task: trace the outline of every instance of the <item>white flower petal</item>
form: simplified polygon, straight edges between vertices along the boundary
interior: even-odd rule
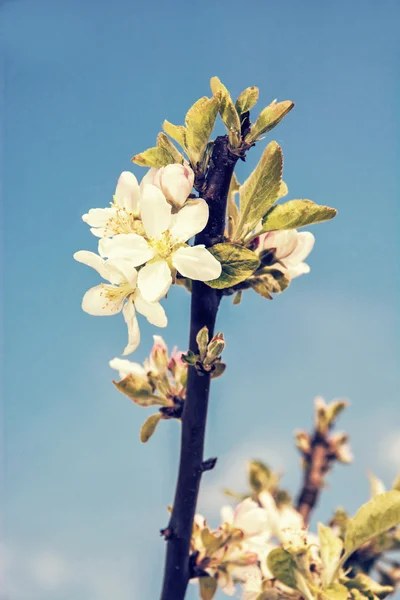
[[[221,519],[222,523],[232,524],[234,519],[234,511],[232,507],[228,505],[221,507]]]
[[[211,253],[202,245],[190,247],[182,247],[173,253],[172,258],[172,263],[181,275],[194,280],[207,281],[217,279],[221,274],[222,269],[221,265]]]
[[[134,363],[126,359],[115,358],[109,361],[109,366],[114,369],[118,371],[121,379],[124,379],[127,375],[131,374],[140,377],[146,378],[147,374],[145,369],[138,363]]]
[[[136,310],[141,314],[147,318],[148,322],[158,327],[165,327],[167,324],[167,318],[164,309],[159,302],[154,302],[150,303],[145,300],[139,290],[137,290],[134,295],[134,299]],[[159,337],[161,336],[154,336],[154,338]]]
[[[96,316],[109,316],[121,312],[124,299],[118,296],[114,299],[107,298],[106,291],[116,289],[108,285],[99,285],[88,290],[84,296],[82,302],[82,309],[89,314]]]
[[[91,228],[90,231],[93,235],[100,238],[105,237],[106,237],[109,235],[111,235],[106,228],[102,227],[97,227],[99,228]]]
[[[136,287],[137,281],[137,271],[133,265],[133,261],[128,258],[122,258],[116,258],[107,260],[105,264],[106,268],[110,270],[117,270],[119,274],[122,274],[123,282],[129,284],[133,291]]]
[[[295,278],[304,274],[308,274],[310,271],[310,266],[303,262],[299,264],[294,266],[289,265],[287,269],[285,269],[285,271],[290,278]],[[279,264],[278,267],[279,269]]]
[[[281,261],[288,267],[297,265],[305,259],[310,253],[313,247],[315,242],[315,238],[313,234],[309,232],[302,232],[297,234],[297,244],[294,250],[285,258]]]
[[[104,257],[115,258],[122,257],[132,259],[132,266],[138,266],[145,263],[154,256],[154,252],[149,246],[146,240],[140,235],[133,233],[121,234],[116,235],[112,238],[104,238],[100,240],[98,246],[99,254]]]
[[[105,226],[109,219],[115,217],[116,213],[116,209],[111,207],[107,208],[98,208],[90,209],[88,213],[83,215],[82,218],[83,221],[92,227],[105,227]]]
[[[88,251],[78,251],[72,256],[75,260],[92,268],[97,271],[102,278],[106,280],[110,281],[109,276],[108,278],[109,273],[105,265],[105,261],[98,254]]]
[[[123,314],[128,330],[128,343],[123,352],[123,356],[129,354],[136,350],[140,342],[140,332],[136,315],[133,299],[130,297],[123,307]]]
[[[118,180],[116,189],[114,199],[119,206],[126,209],[128,212],[137,214],[139,209],[140,189],[136,178],[134,174],[128,171],[123,171]]]
[[[288,230],[286,231],[278,231],[266,233],[261,240],[260,249],[265,250],[272,248],[276,249],[275,255],[279,260],[287,256],[296,248],[297,242],[297,230]]]
[[[209,216],[209,209],[207,204],[203,198],[187,202],[181,210],[173,216],[172,223],[170,230],[173,237],[180,241],[185,242],[204,229],[207,223]]]
[[[181,206],[184,204],[192,190],[194,181],[194,171],[188,166],[176,163],[174,164],[168,165],[159,170],[159,178],[156,177],[154,183],[159,187],[160,187],[167,200],[176,206]]]
[[[154,180],[158,169],[153,167],[151,168],[150,168],[142,179],[140,185],[140,186],[141,193],[145,185],[154,184]]]
[[[138,287],[144,299],[150,302],[156,302],[166,294],[172,282],[172,279],[170,269],[166,261],[162,259],[160,259],[146,265],[139,271],[138,280]]]
[[[171,206],[166,200],[162,192],[155,185],[144,185],[140,203],[141,217],[146,234],[150,237],[158,238],[164,232],[169,228],[171,220]]]

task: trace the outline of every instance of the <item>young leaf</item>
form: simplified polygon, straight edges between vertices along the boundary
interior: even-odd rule
[[[199,580],[200,596],[201,600],[212,600],[217,590],[218,583],[216,579],[212,577],[200,577]]]
[[[251,110],[254,106],[258,100],[259,92],[258,88],[254,86],[245,89],[239,96],[236,102],[235,106],[237,111],[239,115]]]
[[[232,239],[237,226],[240,219],[240,213],[237,205],[235,201],[236,194],[237,194],[240,188],[240,185],[236,177],[235,173],[233,173],[230,184],[228,195],[227,207],[228,213],[228,237]]]
[[[183,164],[184,158],[183,156],[177,149],[164,132],[160,132],[157,137],[157,147],[162,149],[166,152],[171,156],[175,163]]]
[[[281,184],[278,197],[279,199],[285,197],[288,193],[288,189],[287,184],[283,181],[281,181]]]
[[[167,151],[163,148],[157,147],[153,147],[141,153],[136,155],[131,159],[133,163],[146,167],[151,167],[160,168],[169,164],[173,164],[175,161],[172,155]]]
[[[320,551],[323,568],[323,581],[325,585],[330,585],[339,564],[343,548],[343,541],[335,535],[330,527],[327,527],[320,523],[318,525],[318,530],[320,545]]]
[[[128,396],[135,403],[141,406],[159,405],[164,406],[168,404],[167,400],[160,396],[155,396],[153,393],[153,389],[149,383],[139,377],[132,374],[129,374],[122,380],[118,382],[114,381],[112,382],[118,390]]]
[[[329,220],[336,216],[337,212],[335,209],[325,206],[320,206],[309,200],[292,200],[282,204],[276,205],[271,208],[263,218],[263,231],[269,231],[294,229]]]
[[[345,586],[338,583],[334,583],[322,589],[322,597],[327,600],[348,600],[348,590]]]
[[[222,289],[234,286],[250,277],[254,271],[258,268],[260,262],[256,254],[252,251],[245,247],[229,243],[220,243],[208,249],[221,264],[222,268],[222,273],[218,279],[204,282],[212,288]]]
[[[259,461],[251,461],[248,468],[248,472],[249,482],[250,486],[254,492],[259,493],[265,490],[268,490],[273,480],[272,474],[270,469],[266,465]]]
[[[159,422],[162,418],[161,413],[155,413],[147,418],[143,424],[140,431],[140,438],[143,443],[147,442],[153,434]]]
[[[400,524],[400,492],[392,490],[378,495],[362,506],[353,518],[349,519],[346,530],[344,544],[346,555],[348,557],[358,548],[372,538]]]
[[[382,585],[371,578],[367,575],[363,573],[358,573],[355,577],[345,582],[345,586],[350,590],[357,589],[361,592],[368,592],[373,594],[383,599],[386,595],[391,594],[394,590],[393,586]]]
[[[292,589],[297,589],[296,570],[296,564],[294,559],[290,553],[280,548],[276,548],[269,553],[267,559],[267,566],[274,576],[280,581]]]
[[[240,133],[241,129],[241,125],[239,116],[228,90],[221,82],[218,77],[212,77],[210,81],[211,89],[214,95],[220,92],[221,100],[219,110],[222,119],[227,128],[230,142],[233,147],[239,147],[241,138]]]
[[[204,97],[198,100],[189,110],[186,115],[186,139],[187,149],[191,162],[194,167],[201,161],[203,154],[214,126],[215,121],[218,113],[220,102],[220,93],[211,98]]]
[[[255,291],[262,296],[268,299],[273,299],[271,294],[278,294],[286,290],[290,283],[290,278],[280,270],[268,267],[259,272],[260,273],[250,279],[249,282]]]
[[[288,101],[278,102],[274,101],[268,106],[262,110],[260,114],[248,135],[246,136],[245,141],[249,143],[255,143],[260,136],[266,133],[275,127],[294,106],[294,102]]]
[[[238,291],[235,295],[233,301],[233,305],[239,305],[241,303],[242,295],[242,291]]]
[[[182,146],[182,148],[186,149],[186,128],[181,125],[177,126],[165,120],[162,126],[165,132],[173,139]]]
[[[282,176],[283,158],[282,151],[279,145],[273,141],[266,147],[260,160],[255,169],[240,189],[240,198],[241,220],[238,227],[236,235],[238,240],[244,229],[250,232],[278,199],[281,186]]]

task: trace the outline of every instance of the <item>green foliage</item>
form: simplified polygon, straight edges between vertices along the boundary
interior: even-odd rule
[[[335,583],[323,588],[323,598],[326,598],[326,600],[348,600],[348,591],[346,587],[338,583]]]
[[[267,559],[267,566],[274,576],[287,586],[293,589],[297,589],[296,568],[296,564],[295,560],[289,552],[281,548],[276,548],[269,553]]]
[[[372,597],[384,598],[395,590],[392,586],[382,585],[377,582],[364,573],[358,573],[354,578],[350,579],[345,582],[345,586],[350,590],[356,589],[364,593],[373,595]],[[370,597],[368,594],[366,597]]]
[[[230,143],[234,148],[239,147],[241,140],[241,125],[239,116],[228,90],[221,82],[218,77],[212,77],[210,83],[212,91],[214,95],[220,93],[221,100],[219,110],[222,119],[227,129]]]
[[[165,133],[160,132],[157,137],[157,147],[160,148],[169,154],[173,159],[175,163],[183,164],[184,160],[183,156],[177,149]]]
[[[119,382],[113,381],[113,383],[118,390],[129,397],[135,403],[143,407],[155,405],[159,405],[164,406],[168,404],[167,400],[163,397],[154,395],[152,386],[145,380],[132,374],[130,374]]]
[[[186,125],[186,137],[187,151],[192,165],[195,169],[197,165],[201,161],[216,120],[221,100],[220,93],[211,98],[203,97],[196,102],[187,112],[185,121]]]
[[[240,191],[240,185],[237,179],[235,174],[233,173],[230,184],[227,201],[228,221],[228,238],[233,239],[235,231],[238,225],[240,218],[240,214],[239,209],[235,201],[236,194]]]
[[[260,160],[255,169],[240,189],[240,199],[241,219],[235,235],[238,240],[242,234],[253,230],[257,224],[277,200],[281,189],[282,177],[283,157],[281,148],[277,143],[273,141],[266,147]]]
[[[282,204],[273,206],[265,215],[263,219],[263,231],[269,231],[295,229],[309,225],[329,220],[336,216],[337,212],[335,209],[325,206],[320,206],[309,200],[292,200]]]
[[[259,91],[257,87],[252,86],[245,89],[239,96],[236,102],[235,106],[237,111],[240,115],[246,112],[251,110],[257,102],[259,95]]]
[[[263,463],[259,461],[251,461],[249,465],[248,471],[249,479],[249,483],[253,491],[257,494],[265,490],[269,489],[271,483],[271,479],[273,476],[270,469]]]
[[[141,153],[136,155],[131,159],[133,163],[138,164],[139,166],[160,168],[176,162],[172,154],[164,148],[158,147],[153,147]]]
[[[143,424],[140,431],[140,439],[144,444],[148,441],[153,434],[159,422],[162,418],[161,413],[155,413],[147,418]]]
[[[294,106],[294,102],[288,101],[278,102],[274,101],[264,109],[261,112],[248,135],[246,136],[245,141],[250,144],[255,142],[263,135],[275,127]]]
[[[200,577],[199,580],[200,596],[201,600],[212,600],[217,590],[218,584],[216,579],[212,577]]]
[[[255,292],[267,299],[273,299],[271,294],[278,294],[286,290],[290,283],[290,279],[288,276],[278,269],[269,267],[265,267],[254,275],[249,281],[249,283]]]
[[[217,260],[221,263],[222,273],[218,279],[205,282],[208,286],[218,289],[222,289],[231,287],[247,279],[258,267],[260,263],[258,256],[252,251],[245,247],[229,243],[221,243],[213,246],[209,250]]]
[[[165,132],[173,139],[178,143],[179,143],[182,148],[186,149],[186,128],[182,125],[174,125],[165,119],[162,126]]]
[[[353,518],[349,519],[346,529],[344,545],[347,558],[358,548],[371,539],[400,524],[400,491],[393,490],[376,496],[361,507]]]
[[[325,585],[330,585],[339,564],[343,548],[343,541],[335,535],[330,527],[327,527],[320,523],[318,525],[318,530],[320,545],[320,551],[323,568],[323,580]]]

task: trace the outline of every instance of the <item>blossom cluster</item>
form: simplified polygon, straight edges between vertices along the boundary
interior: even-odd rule
[[[194,178],[193,172],[188,165],[172,164],[160,169],[150,169],[140,184],[131,172],[123,172],[118,181],[112,205],[107,208],[93,208],[82,218],[91,228],[91,232],[100,239],[98,243],[98,254],[82,250],[73,255],[76,260],[95,269],[103,279],[109,282],[92,288],[84,295],[82,309],[91,315],[100,316],[113,315],[122,312],[128,328],[128,343],[122,355],[131,354],[139,346],[140,334],[136,313],[142,314],[153,326],[164,327],[168,324],[164,309],[159,302],[179,274],[186,278],[203,281],[217,279],[221,273],[221,265],[204,245],[189,246],[186,242],[206,227],[209,215],[208,204],[202,198],[190,199]]]

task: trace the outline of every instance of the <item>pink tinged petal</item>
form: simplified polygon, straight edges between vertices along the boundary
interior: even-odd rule
[[[171,272],[166,260],[160,259],[146,265],[139,271],[138,280],[138,287],[144,299],[148,302],[156,302],[166,294],[172,282]]]
[[[129,258],[132,262],[132,266],[138,266],[145,263],[154,256],[154,252],[149,246],[146,240],[141,236],[134,233],[116,235],[112,238],[104,238],[100,240],[98,246],[99,254],[104,257],[115,258]]]
[[[139,205],[140,191],[139,185],[134,174],[125,170],[121,174],[118,180],[114,197],[117,204],[121,207],[132,213],[137,213]]]
[[[140,204],[142,221],[146,233],[149,237],[158,238],[160,237],[162,233],[169,229],[171,218],[171,213],[172,207],[166,200],[163,194],[158,188],[153,185],[146,185],[143,189]]]
[[[207,203],[202,199],[199,199],[190,201],[173,216],[172,223],[170,230],[172,236],[180,241],[185,242],[204,229],[208,221],[209,215],[209,209]]]
[[[132,353],[136,350],[140,342],[140,332],[137,319],[134,305],[133,301],[130,297],[123,308],[123,314],[128,330],[128,343],[124,350],[122,354],[125,355]]]
[[[182,247],[173,253],[172,258],[172,262],[174,266],[182,276],[195,280],[206,281],[217,279],[221,274],[222,270],[221,265],[211,253],[202,245],[190,247]]]
[[[123,379],[129,374],[131,374],[139,377],[146,378],[147,374],[145,369],[138,363],[134,363],[126,359],[115,358],[109,361],[109,366],[114,369],[118,371],[121,379]]]
[[[83,215],[82,218],[83,221],[92,227],[105,227],[105,226],[109,219],[115,217],[116,213],[116,209],[111,207],[107,208],[98,208],[90,209],[88,213]]]
[[[286,257],[283,261],[285,265],[289,267],[293,265],[294,266],[303,261],[310,253],[313,247],[315,242],[315,238],[313,234],[309,232],[302,232],[297,234],[297,244],[295,248],[290,255]]]
[[[281,259],[287,256],[296,248],[297,242],[297,230],[288,230],[286,231],[278,231],[265,234],[265,236],[261,236],[261,250],[266,250],[272,248],[276,248],[276,258]]]
[[[145,316],[149,323],[158,327],[165,327],[167,324],[167,318],[164,309],[159,302],[150,303],[145,300],[138,289],[135,293],[134,298],[135,306],[137,311],[144,316]],[[158,337],[160,336],[154,336],[154,338]]]
[[[92,268],[97,271],[102,278],[106,280],[111,281],[109,278],[109,273],[105,265],[105,261],[97,254],[89,251],[78,251],[72,256],[75,260]],[[117,283],[120,281],[120,277],[118,281],[113,281],[113,283]]]
[[[106,291],[116,289],[112,286],[106,285],[99,285],[88,290],[84,296],[82,302],[82,309],[89,314],[95,316],[110,316],[121,312],[124,299],[119,297],[117,299],[111,300],[107,298]]]
[[[184,204],[192,190],[194,181],[194,174],[191,168],[187,166],[178,164],[172,164],[160,169],[159,182],[156,183],[162,190],[167,200],[177,206],[181,206]]]
[[[148,170],[146,174],[142,179],[140,185],[140,190],[142,191],[145,185],[154,184],[154,182],[155,176],[158,171],[158,169],[153,167]]]
[[[132,259],[122,258],[114,258],[106,261],[105,263],[105,267],[113,272],[117,271],[122,277],[123,282],[130,285],[132,290],[136,289],[137,279],[137,271],[133,265]]]

